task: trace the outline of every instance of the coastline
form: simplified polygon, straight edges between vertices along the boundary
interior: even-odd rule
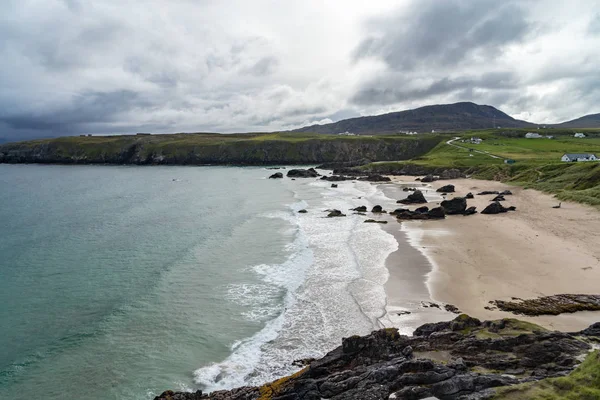
[[[447,184],[455,184],[456,192],[446,197],[462,196],[471,191],[476,197],[467,201],[481,211],[490,201],[493,196],[476,196],[477,191],[510,189],[515,194],[506,198],[505,205],[516,205],[517,212],[495,215],[451,216],[439,221],[402,221],[400,230],[394,234],[399,243],[405,239],[428,260],[430,272],[426,275],[426,285],[432,302],[454,304],[463,312],[480,319],[517,318],[535,323],[550,329],[564,331],[580,330],[599,320],[600,312],[580,312],[555,316],[540,316],[532,317],[485,309],[491,300],[509,300],[513,297],[528,298],[568,293],[598,294],[597,284],[600,280],[600,247],[596,242],[595,227],[600,226],[600,214],[594,208],[571,202],[563,202],[560,209],[551,208],[559,202],[551,196],[534,190],[511,186],[499,182],[468,179],[456,179],[432,182],[432,190]],[[390,311],[394,309],[395,300],[401,300],[398,291],[402,286],[397,283],[399,269],[393,267],[400,262],[391,255],[388,259],[390,276],[386,290],[390,299]],[[393,181],[396,185],[414,182],[414,177],[394,176]],[[443,312],[435,317],[437,321],[452,318],[454,314]],[[431,207],[437,205],[435,200],[427,204]]]

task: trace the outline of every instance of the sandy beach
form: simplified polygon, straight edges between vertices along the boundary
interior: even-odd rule
[[[470,206],[476,206],[479,212],[488,204],[493,196],[477,196],[478,191],[511,189],[513,196],[506,196],[505,206],[515,205],[518,211],[497,215],[449,216],[443,221],[402,221],[399,230],[394,221],[385,228],[396,236],[400,244],[407,241],[429,261],[425,264],[415,253],[403,247],[389,257],[390,278],[387,285],[388,306],[393,322],[412,320],[426,322],[453,318],[453,314],[424,307],[420,302],[428,300],[456,305],[462,312],[481,319],[494,319],[518,316],[504,312],[484,309],[491,300],[509,300],[513,297],[528,298],[566,293],[600,294],[600,241],[598,231],[600,224],[600,212],[594,208],[564,201],[559,209],[551,208],[559,203],[553,196],[536,191],[493,181],[458,179],[433,182],[426,192],[430,207],[436,206],[441,199],[434,190],[445,184],[455,184],[456,192],[446,197],[463,196],[471,191],[476,197],[467,201]],[[580,330],[600,320],[600,312],[580,312],[556,316],[518,317],[539,324],[547,328],[565,331]],[[396,184],[414,182],[415,177],[392,177]],[[417,310],[417,315],[397,315],[396,310]],[[424,287],[414,284],[420,274],[426,276]],[[411,288],[407,288],[405,276],[410,275]],[[391,187],[386,190],[394,194],[397,189]]]

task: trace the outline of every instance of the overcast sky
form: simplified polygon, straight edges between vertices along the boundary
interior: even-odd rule
[[[304,0],[300,1],[284,0],[1,0],[0,5],[0,138],[25,138],[64,134],[205,131],[232,132],[290,129],[318,122],[328,122],[355,116],[397,111],[430,104],[466,101],[492,105],[517,118],[543,123],[553,123],[600,111],[600,0],[537,0],[509,1],[487,0]]]

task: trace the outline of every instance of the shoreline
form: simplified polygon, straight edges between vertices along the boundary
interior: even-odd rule
[[[399,242],[405,237],[414,249],[429,261],[430,271],[426,276],[425,283],[432,302],[456,305],[460,311],[482,320],[516,318],[535,323],[549,329],[564,331],[576,331],[600,320],[600,311],[583,311],[555,316],[546,315],[533,317],[486,309],[492,300],[510,300],[514,298],[532,298],[557,294],[598,294],[597,284],[600,280],[600,246],[594,245],[595,227],[600,226],[600,214],[594,208],[571,202],[563,202],[561,209],[551,208],[559,202],[549,194],[492,181],[465,179],[434,181],[431,185],[432,190],[447,184],[455,185],[456,193],[448,194],[448,198],[472,192],[476,198],[468,200],[469,206],[475,205],[480,212],[494,196],[477,196],[477,191],[510,189],[515,195],[506,196],[505,206],[516,205],[517,212],[494,215],[477,214],[472,216],[453,215],[438,221],[402,221],[400,233],[394,235]],[[414,177],[393,176],[393,184],[414,184]],[[454,318],[452,313],[442,312],[435,321]],[[396,287],[391,283],[386,289],[391,299],[395,296]],[[394,265],[388,265],[392,283],[395,270]],[[435,199],[428,206],[437,206]],[[388,262],[393,263],[391,254]]]

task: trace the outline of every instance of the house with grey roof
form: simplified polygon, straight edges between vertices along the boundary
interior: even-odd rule
[[[561,157],[561,161],[566,162],[577,162],[594,161],[598,161],[598,157],[594,154],[588,153],[566,153]]]

